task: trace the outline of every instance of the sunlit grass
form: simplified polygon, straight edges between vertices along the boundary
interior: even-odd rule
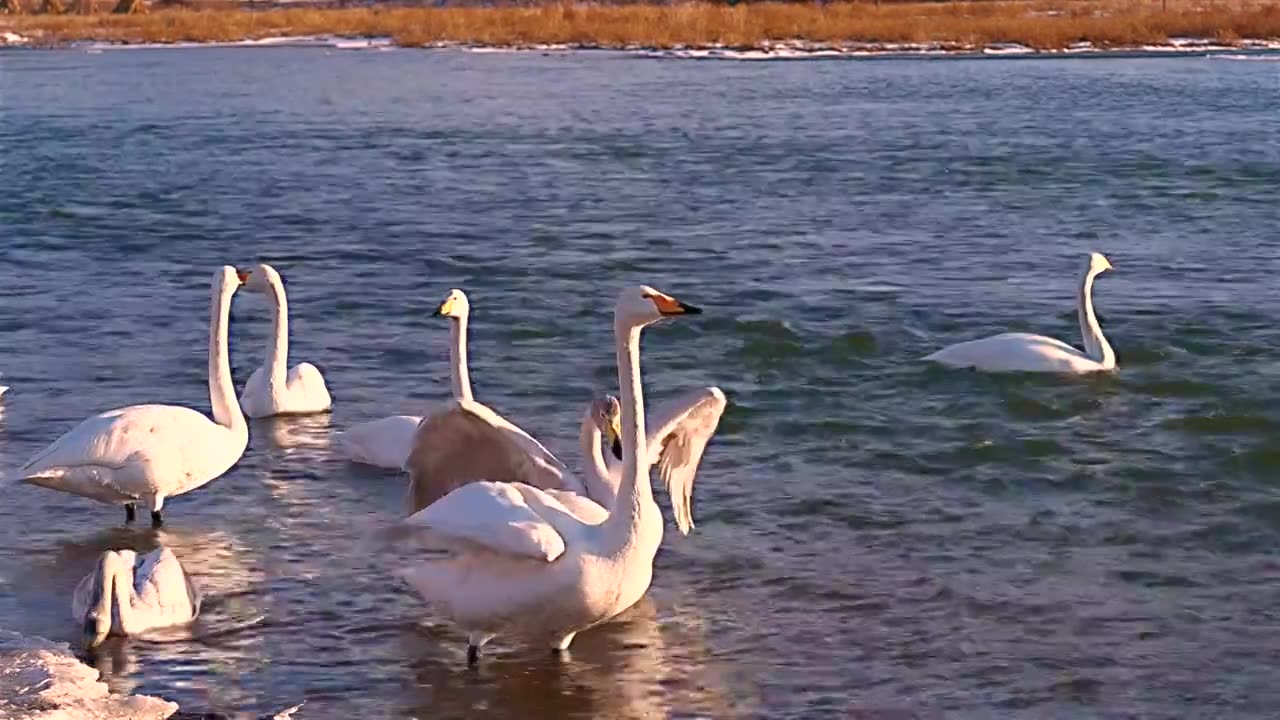
[[[1231,41],[1241,38],[1280,38],[1280,3],[1257,0],[1169,0],[1166,11],[1159,0],[1034,0],[1026,2],[867,3],[799,4],[788,3],[635,5],[549,4],[530,7],[285,9],[253,11],[236,8],[155,10],[144,14],[14,15],[0,17],[0,27],[49,43],[82,40],[136,42],[221,41],[307,35],[385,36],[406,47],[448,42],[500,45],[579,44],[612,47],[639,46],[653,47],[698,46],[758,47],[764,42],[795,39],[823,43],[938,43],[955,46],[979,46],[992,43],[1019,43],[1039,49],[1055,49],[1086,41],[1102,46],[1160,43],[1172,37],[1200,37]],[[98,3],[104,12],[115,2],[111,0]]]

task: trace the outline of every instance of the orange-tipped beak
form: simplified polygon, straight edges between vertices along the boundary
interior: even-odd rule
[[[694,314],[702,314],[701,308],[692,305],[686,304],[670,296],[659,293],[655,293],[650,298],[657,308],[660,314],[667,316]]]

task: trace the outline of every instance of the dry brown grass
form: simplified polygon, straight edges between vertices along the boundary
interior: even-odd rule
[[[756,47],[767,41],[798,39],[822,43],[858,42],[887,43],[905,42],[973,46],[999,42],[1015,42],[1042,49],[1060,48],[1081,40],[1105,46],[1159,43],[1178,36],[1216,38],[1226,41],[1241,38],[1280,38],[1280,2],[1253,0],[1168,0],[1168,10],[1162,10],[1160,0],[1032,0],[1008,2],[893,3],[879,6],[866,2],[815,4],[756,3],[733,6],[696,2],[671,5],[626,5],[557,4],[532,7],[469,8],[299,9],[252,11],[237,9],[196,10],[166,9],[139,15],[19,15],[0,19],[0,26],[48,43],[82,40],[137,42],[222,41],[295,35],[389,36],[403,46],[448,42],[512,45],[562,43],[617,47],[729,46]]]

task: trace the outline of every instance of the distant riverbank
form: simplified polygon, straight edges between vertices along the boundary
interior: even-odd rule
[[[1169,0],[1166,9],[1159,0],[1036,0],[1029,2],[778,4],[574,5],[480,8],[306,8],[263,10],[231,9],[167,9],[139,14],[37,14],[0,16],[0,43],[55,46],[79,42],[123,43],[216,43],[327,36],[385,39],[386,44],[407,47],[459,45],[536,49],[540,47],[673,50],[691,52],[718,50],[800,54],[874,52],[1044,52],[1197,47],[1274,47],[1280,45],[1280,4],[1249,0],[1203,3],[1190,0]]]

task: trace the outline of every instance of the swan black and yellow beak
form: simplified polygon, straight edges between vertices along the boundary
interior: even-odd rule
[[[682,302],[670,296],[660,293],[654,293],[648,297],[654,303],[660,314],[667,317],[681,315],[693,315],[702,313],[702,308]]]
[[[449,315],[452,311],[454,303],[454,299],[451,295],[439,305],[433,314],[433,317],[444,317]]]
[[[623,450],[620,437],[621,433],[620,420],[615,416],[609,425],[608,440],[611,452],[617,460],[623,460]]]

